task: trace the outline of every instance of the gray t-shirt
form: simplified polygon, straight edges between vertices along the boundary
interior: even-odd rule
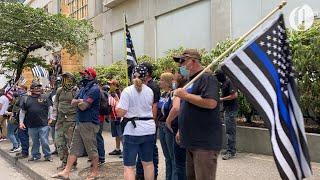
[[[186,101],[181,101],[181,109],[179,117],[179,127],[180,135],[182,139],[182,144],[185,148],[190,149],[218,150],[221,150],[222,142],[222,126],[221,121],[219,117],[219,110],[218,106],[214,109],[208,109],[197,106]],[[214,76],[210,73],[204,73],[201,77],[192,84],[187,90],[188,92],[197,95],[199,95],[203,98],[215,99],[218,103],[219,99],[219,89],[218,82]],[[196,73],[191,79],[197,75]]]

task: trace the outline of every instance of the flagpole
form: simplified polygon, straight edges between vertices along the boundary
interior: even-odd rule
[[[225,56],[230,52],[249,35],[255,30],[263,23],[274,14],[279,10],[281,10],[287,3],[287,1],[282,1],[278,6],[267,15],[259,22],[246,33],[241,37],[232,45],[225,51],[219,56],[214,60],[205,68],[195,77],[186,84],[183,88],[185,89],[188,87],[198,79],[204,73],[210,69],[213,65],[217,63]]]
[[[124,32],[124,44],[125,60],[125,67],[126,83],[127,88],[129,85],[128,69],[127,56],[127,51],[126,36],[126,15],[124,10],[123,15],[123,24],[124,30],[123,28]]]

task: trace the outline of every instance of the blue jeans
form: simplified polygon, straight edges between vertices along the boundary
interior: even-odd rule
[[[18,136],[20,140],[21,144],[22,150],[21,154],[25,155],[29,155],[29,139],[28,128],[24,129],[18,129]]]
[[[137,156],[139,155],[142,161],[147,162],[152,162],[153,156],[153,150],[154,134],[150,135],[138,136],[135,136],[125,135],[123,141],[123,158],[124,166],[134,166],[136,163]]]
[[[17,124],[10,123],[9,122],[7,126],[8,132],[8,134],[7,135],[11,142],[12,142],[13,146],[13,148],[18,148],[20,144],[20,141],[18,137],[18,134],[14,132],[17,130],[18,126]]]
[[[186,174],[186,149],[177,144],[177,143],[174,139],[174,156],[176,169],[175,171],[177,179],[178,180],[185,180],[187,179]]]
[[[44,127],[30,128],[29,129],[29,134],[32,140],[32,150],[31,148],[32,157],[36,158],[40,158],[41,156],[40,151],[39,153],[40,143],[41,143],[43,153],[45,158],[47,158],[51,157],[51,154],[49,144],[49,140],[48,140],[50,128],[49,126],[42,126]]]
[[[157,138],[157,128],[156,131],[154,138],[154,143],[153,156],[154,172],[155,177],[159,176],[158,175],[158,168],[159,160],[158,149],[156,144]],[[142,178],[144,174],[143,167],[141,161],[141,159],[138,154],[138,156],[136,166],[136,173],[138,176],[142,176]]]
[[[104,140],[102,135],[103,127],[103,123],[104,122],[100,123],[99,128],[99,130],[96,136],[97,142],[97,147],[99,158],[99,162],[104,162],[105,160],[105,155]]]
[[[165,159],[166,167],[166,180],[174,180],[176,179],[175,175],[176,177],[175,169],[176,169],[174,157],[174,135],[166,126],[164,122],[160,122],[159,127],[159,135],[160,141]]]
[[[236,152],[236,121],[235,119],[237,115],[237,111],[235,110],[236,111],[225,110],[224,115],[225,122],[226,128],[226,134],[227,148],[227,152],[232,153],[230,154],[235,154]]]

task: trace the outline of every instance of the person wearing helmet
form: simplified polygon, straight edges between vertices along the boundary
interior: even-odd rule
[[[68,179],[73,165],[76,161],[78,157],[83,155],[85,150],[90,158],[92,164],[91,168],[91,172],[86,179],[95,179],[98,175],[98,168],[99,158],[97,148],[97,142],[96,135],[99,130],[99,117],[100,95],[100,90],[98,85],[95,79],[97,74],[94,68],[88,67],[82,72],[80,72],[82,78],[81,82],[82,86],[79,92],[71,102],[71,105],[77,108],[76,115],[76,125],[73,134],[73,136],[70,147],[70,152],[68,157],[67,164],[64,170],[53,176],[53,178]]]
[[[134,68],[133,75],[134,77],[132,85],[124,89],[121,94],[120,100],[117,106],[116,111],[118,117],[123,117],[125,118],[121,121],[121,125],[123,130],[123,151],[124,173],[124,180],[130,180],[135,179],[135,170],[136,160],[139,152],[142,163],[144,171],[144,176],[146,180],[153,180],[154,178],[153,152],[154,148],[154,143],[156,128],[152,110],[153,102],[153,93],[152,89],[147,86],[146,83],[147,68],[143,65],[139,65]]]
[[[50,129],[49,125],[52,120],[51,114],[52,116],[52,103],[51,99],[46,96],[41,92],[43,92],[41,84],[37,82],[33,82],[30,87],[31,95],[28,96],[23,100],[19,116],[20,125],[19,128],[24,129],[28,126],[28,133],[32,140],[32,151],[31,149],[32,156],[28,161],[35,161],[40,159],[41,155],[39,151],[40,145],[41,143],[43,154],[44,152],[44,157],[46,161],[52,161],[48,138]]]
[[[76,96],[75,84],[76,84],[74,76],[70,73],[67,72],[62,74],[62,86],[57,89],[56,94],[54,99],[53,114],[53,120],[56,120],[55,129],[56,133],[55,134],[55,144],[57,147],[58,156],[62,162],[60,166],[56,169],[64,169],[67,163],[68,153],[72,137],[73,132],[75,125],[75,121],[76,107],[72,106],[71,103],[72,99]]]

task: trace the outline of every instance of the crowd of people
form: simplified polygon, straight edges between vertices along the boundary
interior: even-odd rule
[[[70,73],[62,73],[61,85],[45,93],[41,84],[33,81],[28,92],[26,86],[16,86],[14,93],[4,92],[0,99],[0,124],[1,128],[0,141],[4,141],[8,137],[12,143],[11,153],[16,153],[17,158],[26,158],[30,161],[41,160],[40,145],[44,156],[44,161],[53,161],[52,154],[49,145],[49,138],[50,128],[56,151],[62,164],[57,169],[61,171],[51,177],[68,180],[71,171],[77,167],[77,157],[88,156],[88,160],[91,164],[91,172],[86,179],[96,179],[99,175],[99,164],[105,163],[105,157],[104,140],[102,134],[104,121],[110,122],[112,135],[115,139],[115,149],[108,155],[116,155],[123,159],[125,180],[150,180],[157,179],[159,158],[157,143],[157,137],[159,138],[165,162],[166,180],[211,180],[216,178],[217,160],[222,148],[223,140],[222,120],[220,117],[221,105],[223,105],[224,116],[226,128],[226,141],[227,147],[222,159],[227,160],[236,157],[236,126],[235,119],[238,109],[237,100],[237,91],[221,70],[213,72],[205,72],[188,87],[183,88],[186,83],[197,76],[203,69],[199,52],[192,49],[184,50],[182,55],[172,57],[179,67],[175,73],[163,71],[158,82],[153,79],[153,69],[151,64],[147,63],[138,64],[133,71],[131,85],[121,90],[119,82],[112,78],[106,85],[96,82],[97,73],[94,68],[89,67],[80,73],[82,77],[80,86],[76,84],[75,77]],[[29,136],[32,141],[31,155],[29,151]]]

